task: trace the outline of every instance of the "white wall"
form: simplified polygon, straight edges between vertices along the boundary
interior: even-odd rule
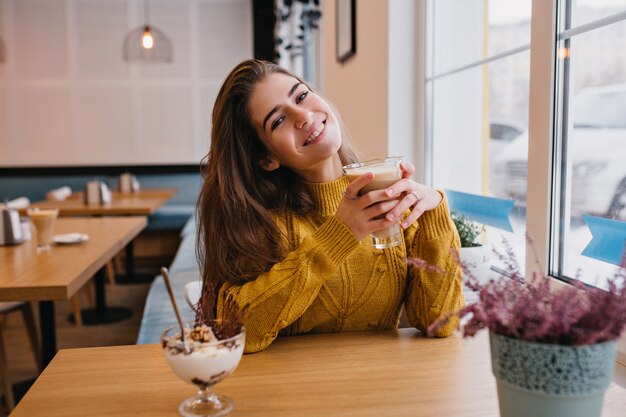
[[[7,47],[7,61],[0,65],[0,166],[52,166],[198,163],[208,150],[211,112],[214,99],[225,76],[236,63],[253,55],[251,0],[150,0],[150,22],[169,36],[173,44],[174,62],[170,64],[141,65],[122,62],[122,41],[128,31],[144,23],[143,0],[0,0],[0,33]]]

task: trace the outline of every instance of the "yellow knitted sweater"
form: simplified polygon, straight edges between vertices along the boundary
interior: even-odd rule
[[[423,331],[438,317],[461,308],[465,304],[462,289],[461,271],[450,251],[451,247],[461,249],[458,235],[450,217],[445,197],[437,208],[424,213],[417,222],[404,231],[404,243],[400,246],[383,250],[373,248],[369,237],[359,242],[349,229],[333,215],[349,182],[346,176],[332,182],[308,184],[318,208],[316,214],[305,217],[293,216],[288,226],[279,222],[289,238],[300,245],[269,271],[242,285],[224,284],[220,290],[218,302],[218,318],[225,298],[230,295],[242,306],[248,306],[249,316],[246,322],[246,352],[256,352],[267,348],[278,335],[287,335],[396,328],[403,304],[411,325]],[[418,257],[443,270],[444,274],[410,268],[407,272],[406,256]],[[452,320],[438,331],[437,336],[444,337],[452,333],[458,324],[458,320]]]

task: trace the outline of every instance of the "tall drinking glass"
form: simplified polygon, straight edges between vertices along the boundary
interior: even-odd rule
[[[406,157],[387,157],[351,164],[343,167],[344,172],[348,177],[352,181],[361,175],[371,171],[374,175],[374,179],[360,190],[359,196],[370,191],[384,189],[390,186],[402,178],[402,171],[399,164],[404,161]],[[374,232],[372,235],[372,242],[374,247],[378,249],[384,249],[399,246],[402,242],[402,230],[398,222],[388,228]],[[384,218],[385,213],[377,218]]]
[[[51,245],[53,238],[53,224],[58,216],[59,210],[57,209],[38,209],[36,208],[27,210],[28,215],[36,229],[37,252],[47,251],[51,249]]]

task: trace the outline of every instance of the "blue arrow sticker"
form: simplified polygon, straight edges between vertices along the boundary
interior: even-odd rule
[[[620,266],[626,245],[626,222],[587,215],[582,216],[592,235],[592,239],[582,252],[582,255]]]
[[[445,190],[450,210],[466,216],[472,220],[480,223],[508,231],[513,233],[513,229],[509,219],[509,214],[512,209],[514,204],[514,200],[502,199],[493,197],[489,197],[449,190]]]

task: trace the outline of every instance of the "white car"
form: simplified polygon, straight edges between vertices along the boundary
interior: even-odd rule
[[[626,221],[626,83],[589,88],[582,91],[574,97],[571,112],[572,127],[569,131],[568,150],[571,167],[571,216],[578,217],[584,213],[603,216]],[[525,132],[507,146],[494,160],[491,182],[492,191],[495,196],[515,199],[517,204],[525,206],[526,194],[528,134]]]
[[[490,161],[494,161],[494,158],[502,152],[512,141],[523,133],[525,129],[522,127],[510,121],[501,119],[490,119],[490,130],[489,153]]]

